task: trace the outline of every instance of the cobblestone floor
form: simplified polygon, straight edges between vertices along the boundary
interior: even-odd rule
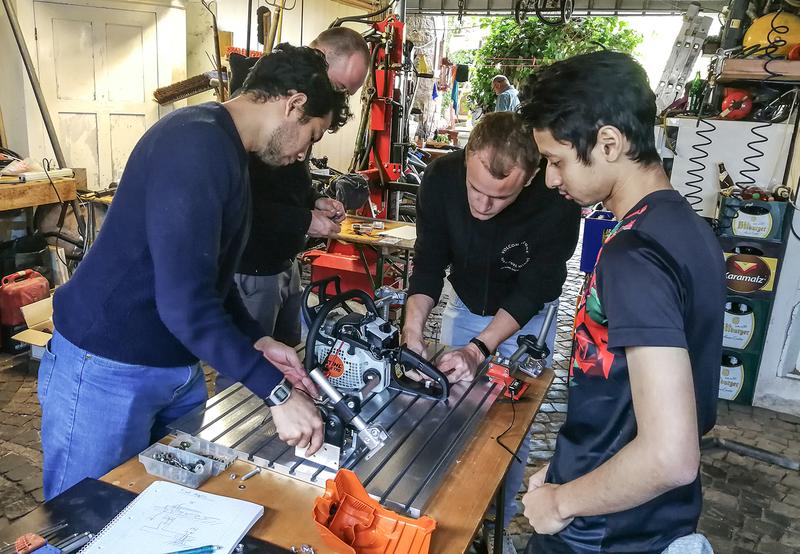
[[[701,466],[705,500],[700,530],[707,535],[718,553],[743,554],[747,553],[784,554],[800,552],[800,473],[721,450],[703,451]],[[15,360],[0,365],[0,527],[29,512],[42,502],[41,476],[40,411],[36,397],[36,364]],[[561,301],[555,360],[556,379],[534,424],[533,446],[528,463],[528,475],[534,472],[552,456],[557,433],[564,420],[567,400],[567,366],[570,349],[570,325],[581,280],[577,256],[569,263],[569,275]],[[720,401],[718,423],[711,435],[757,447],[794,460],[800,460],[800,418]],[[531,530],[526,520],[520,514],[513,522],[509,530],[519,551],[523,549]],[[430,334],[438,334],[438,323],[435,318],[428,330]],[[209,390],[213,392],[213,371],[206,376]]]

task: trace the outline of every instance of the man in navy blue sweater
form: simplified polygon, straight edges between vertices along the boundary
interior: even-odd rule
[[[346,93],[337,91],[328,80],[325,58],[318,50],[281,44],[274,53],[259,60],[248,76],[239,96],[223,104],[211,103],[179,110],[162,119],[145,134],[130,155],[117,195],[97,240],[71,280],[57,291],[54,301],[55,333],[40,366],[38,395],[42,408],[42,439],[44,454],[44,493],[48,500],[85,477],[98,477],[163,436],[166,424],[206,401],[206,390],[199,359],[241,382],[269,404],[279,436],[289,444],[318,449],[322,442],[322,422],[309,396],[291,393],[292,385],[301,386],[302,367],[294,349],[270,339],[244,309],[232,279],[249,231],[251,212],[247,154],[251,152],[270,165],[286,165],[302,159],[327,130],[336,131],[350,117]]]

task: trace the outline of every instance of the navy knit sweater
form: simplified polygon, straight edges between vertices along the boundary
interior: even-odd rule
[[[57,331],[74,344],[94,354],[124,363],[160,367],[186,366],[202,359],[224,374],[242,382],[256,394],[265,397],[283,376],[252,345],[264,332],[246,311],[232,279],[249,231],[251,211],[247,155],[229,113],[222,105],[212,103],[178,110],[164,118],[147,131],[131,153],[117,193],[97,239],[71,280],[57,290],[54,300],[54,321]]]

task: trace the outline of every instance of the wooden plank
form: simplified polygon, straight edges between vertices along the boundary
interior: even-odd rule
[[[7,137],[3,118],[1,110],[0,113],[0,147],[8,148],[9,145]]]
[[[513,451],[517,450],[541,405],[554,377],[552,371],[548,369],[537,380],[527,380],[532,384],[521,400],[513,406],[508,402],[497,403],[492,407],[472,442],[467,448],[437,493],[431,500],[427,514],[439,523],[432,539],[430,551],[439,554],[460,554],[468,551],[472,540],[482,523],[486,509],[490,505],[513,458],[495,439],[506,430],[514,417],[514,426],[502,438],[503,444]]]
[[[364,244],[372,246],[398,250],[414,250],[415,240],[400,240],[399,242],[391,244],[385,240],[390,237],[383,237],[378,234],[381,232],[406,226],[416,227],[414,223],[377,219],[366,217],[348,215],[341,225],[341,232],[330,237],[341,241],[357,244]],[[376,230],[368,234],[359,234],[353,231],[353,224],[367,224],[378,221],[384,222],[384,229]]]
[[[74,179],[76,183],[76,189],[83,191],[88,190],[87,179],[87,172],[86,168],[72,168],[74,175]]]
[[[337,3],[357,8],[362,9],[367,13],[370,13],[377,10],[380,3],[373,0],[333,0]]]
[[[510,425],[515,410],[515,425],[503,436],[503,442],[511,451],[518,448],[537,412],[553,379],[553,372],[547,369],[540,378],[530,381],[531,385],[523,398],[512,407],[509,403],[499,402],[492,406],[484,421],[478,428],[475,436],[430,502],[426,513],[437,521],[437,528],[432,537],[430,552],[438,554],[459,554],[467,551],[483,519],[485,511],[493,498],[513,457],[494,440]],[[255,502],[265,507],[265,514],[250,531],[250,535],[286,548],[308,543],[320,552],[331,551],[322,541],[311,516],[315,499],[322,493],[320,488],[272,472],[264,471],[244,483],[229,478],[231,473],[241,476],[254,466],[238,460],[233,466],[219,476],[209,479],[200,489],[208,492]],[[147,474],[135,457],[102,476],[101,480],[139,493],[157,478]]]
[[[717,83],[728,83],[736,81],[761,81],[771,75],[764,69],[767,60],[755,59],[726,59],[723,63],[721,74],[717,79]],[[800,82],[800,61],[776,60],[769,62],[768,70],[780,76],[771,77],[769,81],[782,82]]]
[[[0,185],[0,211],[34,207],[46,204],[59,203],[59,198],[65,202],[76,199],[76,181],[72,179],[54,179],[53,183],[58,191],[58,197],[48,180],[14,184],[6,184]]]

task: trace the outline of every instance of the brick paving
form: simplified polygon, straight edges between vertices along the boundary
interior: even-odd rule
[[[18,356],[6,360],[0,367],[0,527],[28,513],[43,501],[41,477],[42,456],[39,431],[41,420],[41,414],[36,395],[36,364],[29,364],[25,356]]]
[[[705,499],[699,530],[708,536],[716,552],[726,554],[784,554],[800,552],[800,472],[721,450],[703,450],[701,468]],[[36,397],[36,365],[19,358],[0,364],[0,527],[28,513],[43,501],[41,483],[40,411]],[[532,448],[526,474],[531,475],[551,457],[558,431],[565,418],[567,398],[567,366],[571,344],[570,335],[576,295],[582,281],[576,256],[569,262],[569,274],[561,300],[554,366],[556,378],[541,411],[535,418]],[[720,401],[718,424],[711,434],[722,439],[737,441],[800,462],[800,418]],[[522,552],[531,530],[525,518],[520,515],[513,520],[509,531],[518,550]],[[438,335],[438,319],[433,318],[427,330],[429,335]],[[214,371],[209,370],[206,374],[209,391],[213,392]]]

